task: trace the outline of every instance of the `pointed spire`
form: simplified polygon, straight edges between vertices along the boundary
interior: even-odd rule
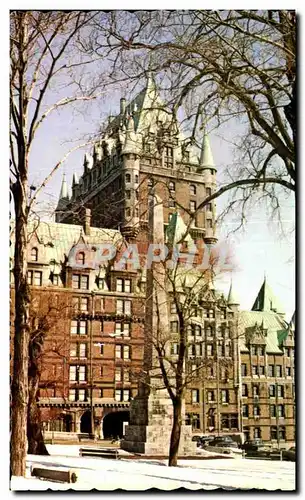
[[[251,311],[274,312],[280,314],[284,312],[282,306],[275,295],[274,295],[272,290],[268,284],[266,280],[266,275],[265,273],[263,283],[256,298]]]
[[[227,302],[229,306],[232,305],[239,305],[240,303],[233,289],[232,278],[231,279],[230,287],[228,295]]]
[[[68,187],[66,179],[65,172],[63,175],[61,188],[58,202],[56,210],[58,211],[62,211],[65,207],[68,202],[69,202],[69,198]]]
[[[68,191],[68,187],[65,174],[64,172],[63,176],[61,188],[60,194],[59,196],[59,200],[64,199],[69,199]]]
[[[205,126],[204,129],[204,133],[201,151],[199,163],[200,167],[200,169],[207,168],[214,168],[215,170],[215,165],[214,161],[210,144],[209,137],[207,133]]]
[[[73,173],[72,184],[72,186],[74,186],[78,184],[79,184],[79,182],[78,175],[75,173]]]
[[[84,158],[84,167],[90,169],[92,168],[93,164],[93,158],[89,153],[85,153]]]

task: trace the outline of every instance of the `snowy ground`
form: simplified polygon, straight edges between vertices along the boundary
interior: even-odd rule
[[[282,490],[291,491],[295,489],[295,464],[291,462],[268,461],[244,459],[183,460],[179,460],[179,466],[170,468],[165,466],[167,461],[157,460],[119,460],[84,457],[79,457],[79,446],[48,445],[48,449],[51,455],[46,457],[29,455],[27,462],[27,478],[12,477],[11,489],[15,491],[34,490],[65,490],[72,489],[84,491],[94,489],[108,491],[119,489],[134,491],[155,488],[162,490],[172,490],[181,487],[192,490],[205,489],[210,490],[219,488],[230,489],[249,489]],[[32,465],[37,466],[64,469],[73,469],[77,475],[77,482],[73,484],[59,483],[34,478],[30,476],[30,469]]]

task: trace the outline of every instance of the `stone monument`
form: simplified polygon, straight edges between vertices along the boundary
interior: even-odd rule
[[[165,269],[163,264],[155,262],[147,269],[146,292],[145,322],[144,333],[145,337],[144,352],[144,372],[146,376],[146,380],[140,382],[137,396],[130,403],[130,422],[126,429],[125,438],[121,442],[121,448],[127,451],[151,455],[164,455],[168,457],[173,417],[173,409],[172,402],[164,385],[159,365],[155,344],[158,334],[165,338],[169,333],[169,326],[167,296],[165,288]],[[161,200],[157,197],[152,195],[149,200],[149,243],[164,245],[163,205]],[[191,426],[185,424],[185,407],[183,403],[182,412],[182,419],[183,423],[179,448],[179,456],[196,454],[196,443],[191,440],[192,434]],[[167,342],[167,349],[170,350],[170,342]]]

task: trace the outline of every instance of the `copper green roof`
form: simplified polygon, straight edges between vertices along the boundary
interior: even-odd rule
[[[276,296],[274,295],[272,290],[267,283],[265,278],[263,283],[252,307],[252,311],[261,311],[266,312],[271,311],[279,313],[284,313],[283,308]]]
[[[250,327],[261,326],[265,329],[267,334],[265,338],[266,342],[266,353],[281,353],[280,345],[284,336],[284,331],[288,333],[287,329],[288,325],[279,315],[271,311],[241,311],[239,317],[239,339],[241,351],[249,351],[245,343],[245,330]]]
[[[166,229],[166,241],[172,245],[173,245],[177,244],[185,233],[187,228],[187,227],[182,218],[179,212],[175,212],[172,216]],[[185,241],[189,243],[193,243],[193,241],[189,233],[188,234],[183,241]]]

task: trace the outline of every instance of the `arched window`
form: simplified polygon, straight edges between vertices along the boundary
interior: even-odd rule
[[[38,249],[35,247],[34,246],[31,250],[31,261],[33,261],[33,262],[38,260]]]
[[[139,177],[136,173],[135,175],[135,183],[138,183],[139,181]]]
[[[192,195],[196,195],[196,186],[192,184],[190,186],[190,194]]]
[[[78,252],[76,258],[76,263],[79,265],[84,265],[85,263],[85,253],[83,252]]]
[[[207,326],[206,329],[206,334],[208,337],[212,336],[212,328],[209,326]]]
[[[126,182],[129,183],[131,182],[131,175],[128,173],[126,173],[125,178]]]
[[[169,190],[171,191],[175,191],[175,183],[171,181],[170,183],[169,181]]]

